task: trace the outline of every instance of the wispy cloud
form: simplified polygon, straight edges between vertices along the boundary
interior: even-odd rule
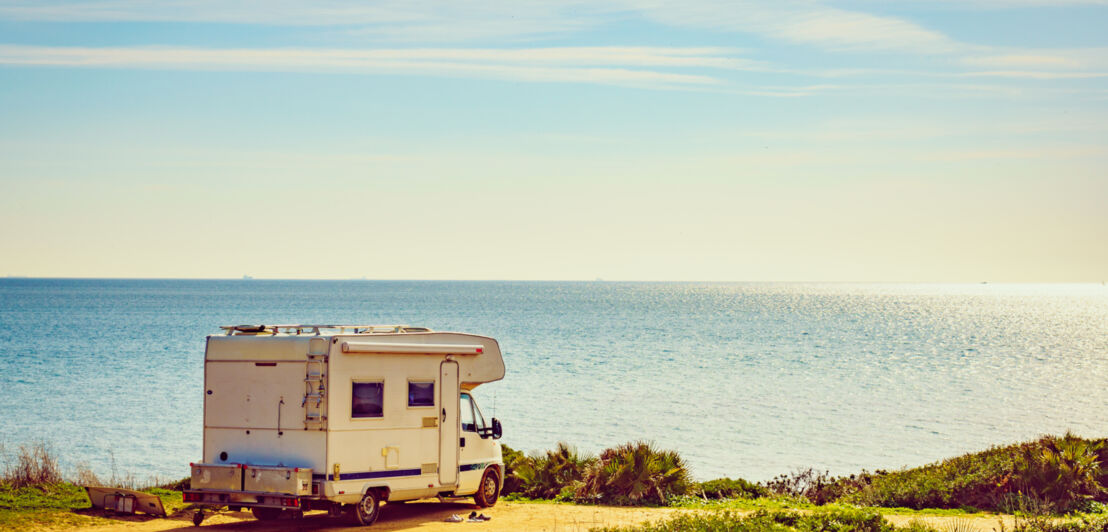
[[[525,2],[494,0],[383,0],[372,2],[340,0],[0,0],[0,19],[75,22],[197,22],[289,26],[342,26],[352,33],[361,33],[401,41],[439,42],[511,38],[529,38],[579,30],[597,23],[589,15],[604,7],[602,3],[593,8],[588,2],[568,0],[536,0]]]
[[[603,15],[642,17],[666,25],[748,33],[790,42],[848,49],[856,48],[904,50],[933,53],[955,45],[948,37],[905,19],[831,7],[815,0],[749,0],[738,2],[727,0],[594,0],[533,0],[525,2],[485,0],[384,0],[370,3],[335,0],[300,1],[294,0],[125,0],[98,1],[52,0],[0,0],[0,17],[19,20],[86,21],[172,21],[304,26],[318,25],[345,26],[353,31],[395,40],[438,42],[552,35],[596,27],[610,20]]]
[[[499,0],[382,0],[370,3],[341,0],[0,0],[0,19],[62,21],[172,21],[284,26],[325,26],[330,35],[357,36],[355,49],[316,49],[137,47],[108,48],[0,46],[0,63],[94,67],[347,72],[468,77],[530,81],[607,84],[657,88],[713,88],[755,95],[800,96],[840,89],[819,81],[830,78],[851,78],[886,83],[895,78],[984,78],[998,80],[1073,80],[1103,78],[1108,70],[1108,49],[1022,49],[965,43],[906,18],[862,12],[857,1],[847,4],[826,0],[537,0],[522,2]],[[733,48],[621,46],[504,48],[508,44],[598,29],[627,19],[729,35],[742,34],[824,51],[851,53],[826,55],[820,68],[798,67],[749,59],[746,51]],[[991,9],[1046,6],[1048,0],[986,0],[981,6]],[[761,81],[735,78],[736,71],[774,73],[782,76]],[[858,69],[851,57],[876,54],[883,58]],[[1058,0],[1070,4],[1108,5],[1108,0]],[[951,0],[938,0],[949,9],[972,9]],[[414,43],[432,48],[399,48]],[[495,41],[497,48],[474,47]],[[365,48],[367,41],[384,47]]]
[[[595,47],[499,49],[220,49],[165,47],[114,47],[106,48],[0,45],[0,64],[116,68],[287,71],[318,71],[476,77],[522,81],[608,84],[656,88],[673,88],[710,86],[721,82],[716,77],[699,73],[678,72],[674,69],[748,70],[765,68],[760,63],[726,55],[732,50],[721,48]]]
[[[956,47],[957,43],[943,34],[898,17],[873,15],[868,13],[831,7],[820,2],[789,0],[735,2],[726,0],[697,0],[689,2],[677,2],[669,0],[628,0],[628,7],[662,24],[710,29],[723,32],[737,32],[759,35],[767,38],[834,49],[900,50],[921,53],[939,53]]]

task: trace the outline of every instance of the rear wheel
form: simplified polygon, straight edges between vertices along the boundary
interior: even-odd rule
[[[377,492],[369,489],[365,494],[360,502],[355,505],[354,512],[354,516],[357,523],[363,526],[373,525],[380,513],[379,496]]]
[[[478,491],[474,495],[475,503],[480,507],[490,507],[496,504],[499,494],[499,478],[498,474],[494,468],[491,467],[486,469],[479,485]]]
[[[278,508],[255,507],[250,510],[255,518],[262,521],[270,521],[278,519],[282,513],[282,509]]]

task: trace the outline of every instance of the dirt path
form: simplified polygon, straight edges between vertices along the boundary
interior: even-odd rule
[[[585,532],[594,527],[636,524],[643,521],[660,519],[677,512],[690,510],[663,508],[628,508],[547,504],[500,502],[495,507],[478,510],[472,503],[440,503],[435,501],[383,506],[379,520],[366,531],[475,532]],[[106,516],[96,519],[96,525],[67,530],[106,532],[217,531],[267,532],[286,531],[336,531],[359,530],[348,518],[333,518],[322,512],[310,512],[301,519],[284,519],[268,522],[257,521],[247,512],[225,512],[207,517],[199,528],[192,527],[192,511],[165,519],[136,516]],[[454,514],[468,515],[474,511],[489,516],[492,520],[481,523],[449,523],[444,520]]]
[[[397,531],[442,532],[586,532],[593,527],[627,525],[662,519],[680,512],[693,512],[697,510],[665,508],[631,508],[553,504],[500,502],[495,507],[479,510],[471,503],[442,503],[431,501],[385,506],[377,523],[363,530],[376,532]],[[322,512],[311,512],[301,519],[283,519],[269,522],[256,521],[248,512],[224,512],[208,516],[199,529],[192,526],[192,511],[186,511],[167,519],[151,518],[139,516],[116,516],[100,513],[85,513],[95,518],[94,525],[69,530],[96,532],[229,531],[252,532],[300,531],[309,532],[329,532],[361,530],[347,518],[333,518]],[[999,532],[1001,518],[1007,531],[1012,529],[1012,516],[972,515],[967,516],[889,515],[885,518],[895,526],[902,527],[917,519],[941,531],[948,530],[963,532]],[[483,523],[449,523],[444,520],[454,514],[466,516],[474,510],[493,518]]]

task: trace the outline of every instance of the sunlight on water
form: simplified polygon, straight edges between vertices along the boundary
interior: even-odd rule
[[[506,380],[476,390],[483,409],[504,421],[505,443],[522,450],[547,449],[562,439],[590,452],[638,438],[681,451],[697,477],[740,476],[759,481],[798,467],[826,468],[836,473],[919,464],[1001,443],[1069,430],[1088,436],[1105,436],[1108,414],[1108,289],[1102,285],[957,285],[381,282],[37,280],[0,279],[0,346],[4,445],[8,447],[39,439],[50,441],[70,465],[86,461],[97,473],[108,474],[113,453],[120,472],[180,479],[201,453],[202,342],[222,324],[313,322],[403,323],[490,335],[500,340],[508,370]]]

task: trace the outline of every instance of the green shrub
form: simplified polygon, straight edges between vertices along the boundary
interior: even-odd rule
[[[505,444],[501,444],[502,458],[505,468],[502,494],[507,495],[520,493],[520,488],[521,482],[513,473],[516,469],[519,462],[527,457],[521,452],[513,449]]]
[[[552,499],[558,497],[566,487],[576,487],[582,480],[585,470],[595,459],[587,455],[580,455],[574,447],[560,442],[555,450],[531,456],[517,457],[513,460],[509,474],[512,479],[512,492],[530,498]]]
[[[1077,518],[1061,520],[1040,516],[1036,516],[1029,518],[1018,519],[1012,532],[1108,532],[1108,515],[1084,515]]]
[[[1105,473],[1101,457],[1105,455],[1104,440],[1085,440],[1069,434],[1063,437],[1044,437],[1039,440],[1001,447],[994,447],[983,452],[967,454],[922,467],[887,473],[883,472],[836,480],[830,494],[841,492],[836,499],[855,504],[876,506],[921,508],[948,508],[971,507],[991,510],[1018,511],[1029,513],[1064,512],[1080,508],[1092,500],[1103,500],[1107,496],[1102,483]]]
[[[830,511],[819,511],[806,514],[779,511],[769,512],[762,510],[749,515],[728,511],[684,514],[661,521],[637,526],[594,529],[594,532],[797,532],[893,532],[894,528],[877,511],[861,509],[842,509]],[[937,532],[921,523],[914,523],[907,529],[913,532]]]
[[[687,494],[691,483],[687,468],[677,452],[668,450],[657,450],[650,444],[643,442],[625,444],[604,450],[598,459],[589,466],[577,494],[578,499],[624,505],[651,504],[666,504],[669,497]]]
[[[159,489],[169,491],[182,491],[191,488],[191,477],[186,477],[179,480],[165,483],[157,483],[149,488],[152,489]]]
[[[766,487],[741,479],[720,478],[700,483],[690,490],[693,494],[698,494],[707,499],[752,499],[770,496],[770,492]]]
[[[1104,472],[1099,454],[1105,447],[1104,442],[1085,440],[1069,434],[1063,437],[1045,437],[1035,445],[1022,448],[1022,459],[1017,467],[1013,484],[1017,491],[1050,503],[1059,511],[1074,509],[1082,502],[1104,495],[1104,487],[1098,483]]]
[[[885,475],[884,470],[873,474],[863,471],[859,476],[852,475],[848,477],[833,477],[826,471],[821,472],[811,468],[797,470],[793,473],[780,475],[765,484],[765,488],[772,494],[805,499],[814,504],[823,505],[840,499],[847,495],[858,491],[868,484],[874,476]]]

